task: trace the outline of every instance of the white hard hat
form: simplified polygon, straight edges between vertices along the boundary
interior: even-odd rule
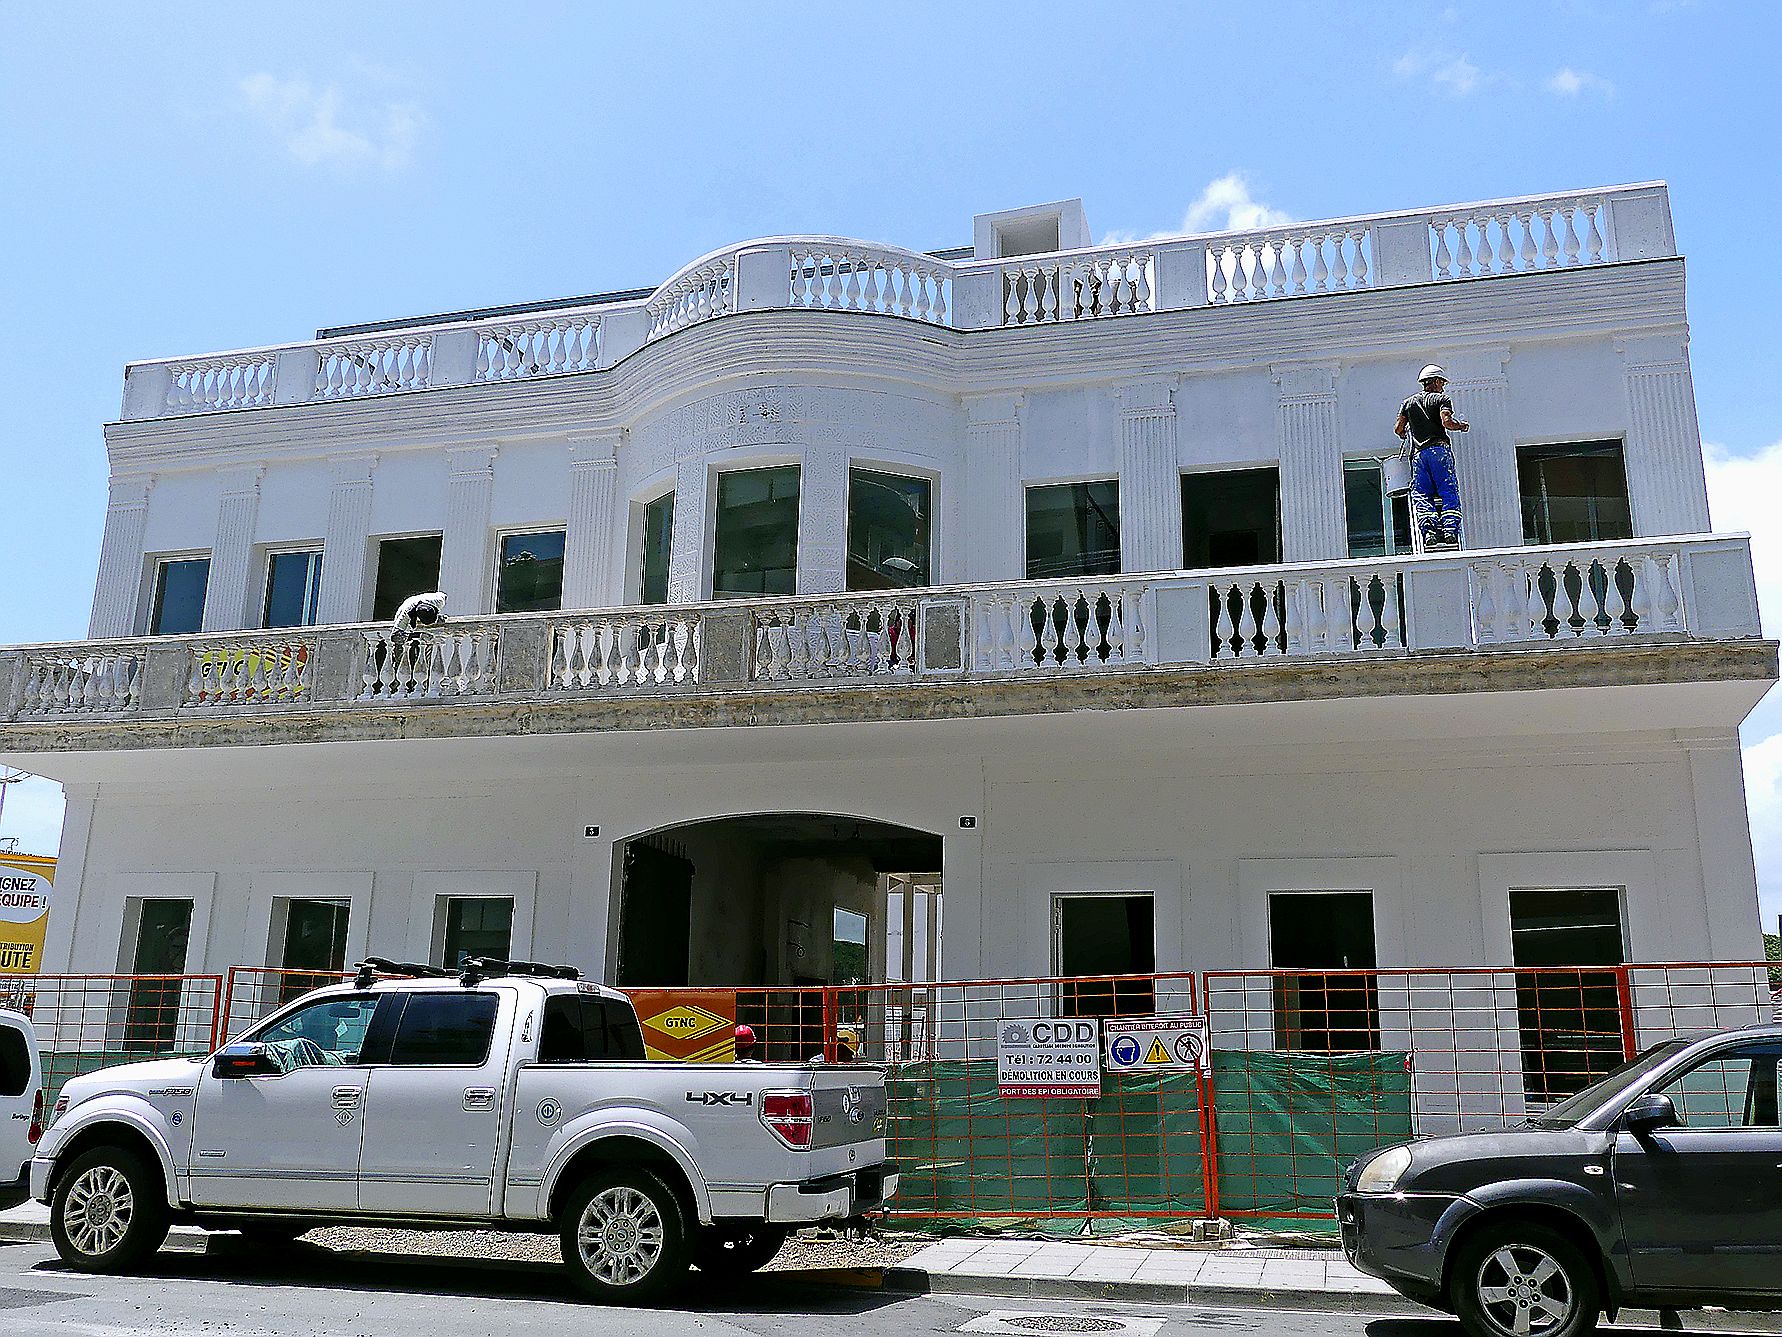
[[[1446,380],[1446,374],[1443,368],[1437,364],[1427,364],[1418,375],[1419,382],[1424,382],[1434,379]]]

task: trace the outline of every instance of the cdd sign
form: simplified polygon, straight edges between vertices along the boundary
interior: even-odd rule
[[[54,858],[19,854],[0,854],[0,974],[33,974],[38,972],[45,938],[55,864]]]
[[[1160,1014],[1144,1017],[1108,1019],[1104,1024],[1106,1067],[1111,1072],[1151,1072],[1196,1071],[1209,1076],[1211,1071],[1209,1027],[1206,1018],[1190,1014]]]
[[[1099,1018],[1042,1018],[1030,1020],[1004,1020],[998,1026],[998,1065],[999,1093],[1006,1098],[1098,1098],[1101,1093],[1101,1042]]]

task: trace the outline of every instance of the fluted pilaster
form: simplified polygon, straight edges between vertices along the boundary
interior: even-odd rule
[[[1020,395],[992,395],[968,399],[965,474],[965,543],[967,555],[966,578],[973,581],[1024,579],[1025,518],[1021,462]]]
[[[212,550],[202,625],[204,631],[234,630],[257,624],[257,611],[249,607],[250,570],[263,467],[255,467],[225,474]]]
[[[375,455],[336,457],[330,461],[332,477],[318,604],[318,620],[325,624],[354,623],[365,617],[366,579]]]
[[[1710,528],[1705,475],[1686,336],[1617,339],[1616,348],[1622,357],[1629,431],[1625,455],[1635,534],[1642,536],[1704,532]]]
[[[1277,433],[1280,467],[1283,560],[1290,562],[1331,560],[1347,556],[1347,536],[1342,479],[1343,457],[1336,396],[1337,364],[1278,364],[1272,369],[1278,390]]]
[[[622,433],[605,432],[570,442],[570,502],[566,521],[563,608],[595,608],[616,606],[623,601],[613,576],[614,548],[624,525],[615,510],[617,453]]]
[[[448,595],[447,612],[459,616],[486,613],[488,608],[490,556],[490,507],[493,485],[493,462],[499,452],[496,446],[481,446],[449,451],[446,518],[442,537],[440,587]]]
[[[1470,425],[1468,433],[1455,435],[1453,445],[1461,496],[1463,544],[1470,548],[1517,546],[1523,539],[1515,450],[1509,417],[1508,348],[1500,348],[1476,355],[1450,355],[1447,362],[1453,378],[1448,387],[1458,417]]]
[[[1122,571],[1129,572],[1178,570],[1183,562],[1181,487],[1177,453],[1177,433],[1174,377],[1123,387],[1118,394],[1121,423],[1120,503]]]
[[[89,631],[92,638],[122,637],[133,634],[144,568],[143,546],[149,495],[155,481],[152,475],[114,477],[111,482]]]

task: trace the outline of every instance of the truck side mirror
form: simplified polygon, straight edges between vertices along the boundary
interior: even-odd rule
[[[1623,1124],[1630,1133],[1639,1136],[1663,1127],[1678,1126],[1680,1122],[1673,1102],[1670,1097],[1657,1093],[1648,1093],[1637,1098],[1626,1109],[1623,1116]]]
[[[238,1078],[280,1074],[281,1069],[264,1045],[256,1043],[233,1043],[218,1051],[213,1062],[213,1074],[219,1078]]]

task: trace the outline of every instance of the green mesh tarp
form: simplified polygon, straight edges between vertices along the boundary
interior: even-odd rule
[[[1206,1215],[1198,1090],[1192,1074],[1106,1074],[1098,1101],[1001,1099],[993,1059],[902,1063],[888,1074],[889,1136],[903,1175],[894,1209],[905,1224],[1076,1232],[1088,1212],[1113,1214],[1111,1225],[1159,1226],[1158,1213],[1189,1218]],[[1330,1211],[1343,1166],[1367,1149],[1410,1136],[1410,1079],[1402,1052],[1338,1055],[1215,1051],[1214,1083],[1221,1210],[1257,1221]]]

